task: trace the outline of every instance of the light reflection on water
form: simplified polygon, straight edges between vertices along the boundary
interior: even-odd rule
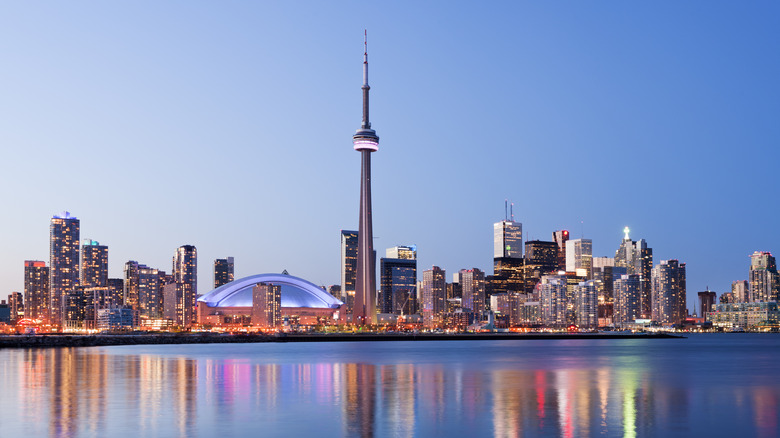
[[[710,335],[681,340],[404,342],[400,343],[347,343],[154,346],[0,351],[0,427],[3,436],[181,436],[243,436],[249,433],[266,435],[361,436],[560,436],[564,437],[724,435],[773,437],[779,435],[780,379],[776,366],[780,361],[780,336]]]

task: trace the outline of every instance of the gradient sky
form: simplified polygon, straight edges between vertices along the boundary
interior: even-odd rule
[[[360,123],[363,28],[368,28],[372,122],[381,140],[373,159],[374,235],[378,253],[398,244],[417,244],[420,272],[435,264],[451,273],[472,266],[492,273],[492,223],[504,218],[504,199],[513,201],[516,220],[522,222],[526,238],[548,240],[553,230],[564,229],[593,240],[594,256],[614,256],[626,225],[653,248],[655,261],[676,258],[687,264],[689,308],[698,290],[728,291],[733,280],[747,279],[750,254],[755,250],[780,251],[777,189],[780,136],[780,3],[774,2],[430,2],[6,2],[0,5],[0,201],[3,207],[0,260],[0,295],[23,290],[23,260],[48,260],[49,219],[65,209],[81,219],[81,236],[109,245],[110,276],[119,277],[128,259],[169,271],[176,247],[192,243],[199,251],[199,293],[209,291],[214,258],[235,256],[237,276],[286,270],[318,284],[339,283],[339,230],[357,228],[360,162],[350,140]]]

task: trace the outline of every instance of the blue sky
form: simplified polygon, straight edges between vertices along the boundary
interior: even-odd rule
[[[360,122],[362,30],[368,28],[373,126],[380,137],[380,151],[373,155],[374,234],[377,251],[399,244],[417,244],[420,271],[436,264],[451,272],[472,266],[492,272],[492,223],[504,217],[504,200],[509,198],[528,238],[549,240],[552,231],[567,228],[576,237],[592,238],[595,256],[613,256],[626,225],[653,248],[655,261],[676,258],[687,263],[689,301],[706,286],[722,294],[734,280],[747,279],[749,256],[755,250],[780,251],[776,199],[780,103],[780,6],[775,2],[367,2],[140,2],[7,2],[0,6],[0,149],[0,200],[5,208],[1,230],[0,295],[23,289],[23,260],[48,260],[48,226],[51,215],[66,209],[81,219],[82,236],[109,245],[110,276],[120,277],[123,264],[130,259],[169,271],[175,248],[187,243],[198,247],[200,293],[212,282],[211,264],[216,257],[235,256],[237,276],[285,270],[322,285],[339,282],[339,230],[357,228],[360,162],[350,140]]]

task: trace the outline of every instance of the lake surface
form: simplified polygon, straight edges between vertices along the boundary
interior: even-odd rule
[[[443,341],[420,342],[160,345],[0,351],[0,435],[15,437],[111,437],[356,436],[395,437],[418,436],[552,436],[575,437],[604,436],[739,436],[780,437],[780,334],[702,334],[683,339]]]

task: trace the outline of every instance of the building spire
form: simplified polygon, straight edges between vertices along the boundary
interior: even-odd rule
[[[368,71],[367,48],[367,30],[364,29],[364,50],[363,73],[363,83],[362,87],[363,93],[363,116],[361,128],[365,129],[370,129],[371,125],[369,119],[369,93],[370,87],[368,83]]]

